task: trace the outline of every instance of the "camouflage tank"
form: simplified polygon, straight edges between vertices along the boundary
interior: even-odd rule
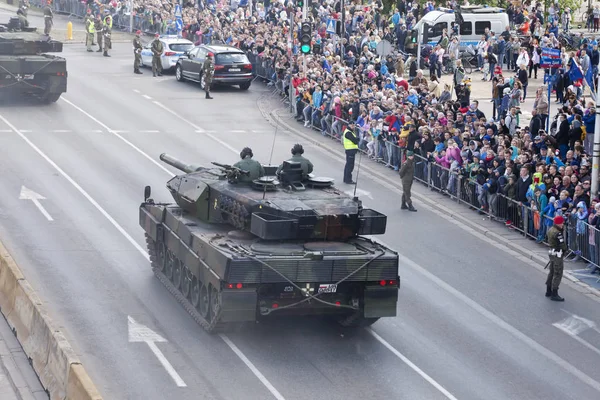
[[[62,52],[63,43],[53,40],[49,36],[37,32],[37,28],[28,27],[24,22],[17,17],[12,17],[8,24],[0,24],[0,85],[0,98],[11,99],[17,95],[35,96],[45,103],[56,102],[67,89],[67,79],[66,60],[61,57],[43,53]]]
[[[240,176],[248,173],[232,166],[215,163],[213,168],[185,164],[163,153],[160,160],[185,173],[168,180],[167,187],[177,204],[157,203],[151,199],[151,187],[146,187],[144,200],[139,209],[140,225],[144,229],[152,268],[159,279],[203,328],[210,332],[226,329],[232,323],[253,322],[268,316],[287,315],[330,315],[344,326],[350,327],[371,325],[381,317],[395,317],[400,282],[397,253],[365,236],[385,233],[387,217],[374,210],[363,208],[359,199],[350,197],[334,187],[332,179],[312,176],[303,181],[300,163],[285,162],[278,178],[274,175],[277,167],[264,166],[267,175],[250,183],[239,183]]]

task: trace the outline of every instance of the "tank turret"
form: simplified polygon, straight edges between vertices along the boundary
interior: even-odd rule
[[[310,177],[303,185],[307,186],[301,190],[293,190],[280,185],[274,190],[260,190],[256,185],[239,183],[236,178],[247,172],[225,164],[213,163],[219,168],[207,168],[182,162],[173,157],[163,153],[159,159],[185,173],[174,177],[167,183],[167,187],[178,206],[202,221],[214,224],[227,224],[238,230],[248,231],[263,240],[333,240],[342,241],[358,235],[375,235],[385,233],[387,217],[375,210],[363,208],[360,200],[349,196],[332,186],[332,179],[329,185],[322,185],[328,178]],[[267,171],[274,169],[266,167]]]

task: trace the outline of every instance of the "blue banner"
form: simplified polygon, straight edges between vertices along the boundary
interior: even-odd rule
[[[571,80],[573,82],[580,80],[584,78],[583,74],[580,68],[574,60],[572,58],[571,63],[571,65],[568,73]]]

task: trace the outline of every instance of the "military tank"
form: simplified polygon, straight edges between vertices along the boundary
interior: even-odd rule
[[[35,96],[45,103],[56,102],[67,89],[67,79],[66,60],[61,57],[44,53],[62,52],[63,43],[52,39],[47,35],[37,33],[37,28],[24,26],[18,17],[12,17],[8,24],[0,24],[0,98],[12,98],[18,95]]]
[[[160,160],[183,172],[168,181],[166,185],[176,203],[156,203],[151,197],[151,188],[147,185],[139,211],[140,226],[144,229],[152,269],[157,277],[202,327],[209,332],[225,331],[239,323],[252,322],[281,315],[327,315],[346,327],[361,327],[370,325],[382,317],[395,317],[400,281],[398,270],[398,253],[364,235],[385,234],[387,217],[377,211],[362,207],[361,201],[336,189],[333,180],[312,175],[303,181],[300,163],[284,161],[279,177],[275,175],[277,167],[265,166],[266,177],[243,184],[239,179],[247,172],[228,165],[213,162],[214,168],[186,164],[166,154],[161,154]]]

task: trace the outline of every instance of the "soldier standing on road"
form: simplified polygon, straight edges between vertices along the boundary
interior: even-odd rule
[[[547,288],[545,296],[554,301],[564,301],[564,299],[558,295],[558,289],[563,275],[564,261],[567,250],[567,245],[564,237],[563,230],[565,220],[563,216],[557,216],[553,220],[554,224],[547,233],[548,241],[550,247],[549,254],[549,271],[546,283]]]
[[[53,14],[52,10],[50,6],[51,2],[51,0],[47,0],[46,6],[45,6],[43,10],[45,28],[44,26],[44,34],[49,36],[53,25]]]
[[[112,20],[110,16],[105,17],[104,25],[102,31],[103,32],[104,48],[104,54],[102,54],[106,57],[110,57],[109,53],[108,55],[108,50],[112,48],[111,43]]]
[[[358,146],[359,140],[355,132],[355,122],[351,121],[344,132],[343,141],[343,145],[345,150],[346,156],[346,163],[344,169],[344,173],[343,182],[347,184],[353,184],[357,183],[352,180],[352,174],[354,167],[356,155],[358,151],[359,147]]]
[[[252,148],[246,147],[241,151],[240,156],[241,160],[234,164],[234,166],[242,170],[249,172],[249,175],[243,175],[239,178],[239,182],[251,182],[265,175],[264,167],[257,161],[252,159],[253,155]]]
[[[162,66],[161,57],[164,49],[162,43],[159,39],[160,34],[156,33],[155,38],[151,46],[151,50],[153,54],[152,63],[152,69],[154,78],[158,73],[158,76],[162,76]]]
[[[140,39],[141,31],[137,29],[135,38],[133,39],[134,55],[134,73],[137,74],[143,74],[140,70],[141,54],[142,48],[142,44]]]
[[[90,14],[90,17],[85,19],[86,29],[86,39],[87,51],[89,52],[93,52],[92,47],[94,39],[94,36],[96,31],[94,22]]]
[[[204,88],[206,92],[206,99],[213,99],[210,95],[210,89],[212,82],[214,74],[215,63],[214,62],[214,54],[211,52],[209,52],[205,60],[203,65],[204,83]]]
[[[88,21],[93,25],[94,23],[94,19],[90,9],[88,9],[85,16],[84,23],[86,27],[86,32],[90,33],[89,32],[88,25]],[[92,39],[90,43],[89,42],[89,46],[93,46],[94,44],[94,39],[92,36]],[[88,40],[86,36],[86,45],[88,44]]]
[[[99,48],[96,52],[102,52],[103,34],[103,23],[100,15],[96,15],[96,19],[94,22],[94,29],[97,34],[97,40]]]
[[[402,183],[403,190],[402,199],[401,209],[405,210],[407,209],[410,211],[415,212],[417,211],[413,206],[411,198],[411,189],[414,178],[415,165],[414,162],[414,152],[409,150],[407,153],[407,157],[405,161],[402,165],[399,172]]]

